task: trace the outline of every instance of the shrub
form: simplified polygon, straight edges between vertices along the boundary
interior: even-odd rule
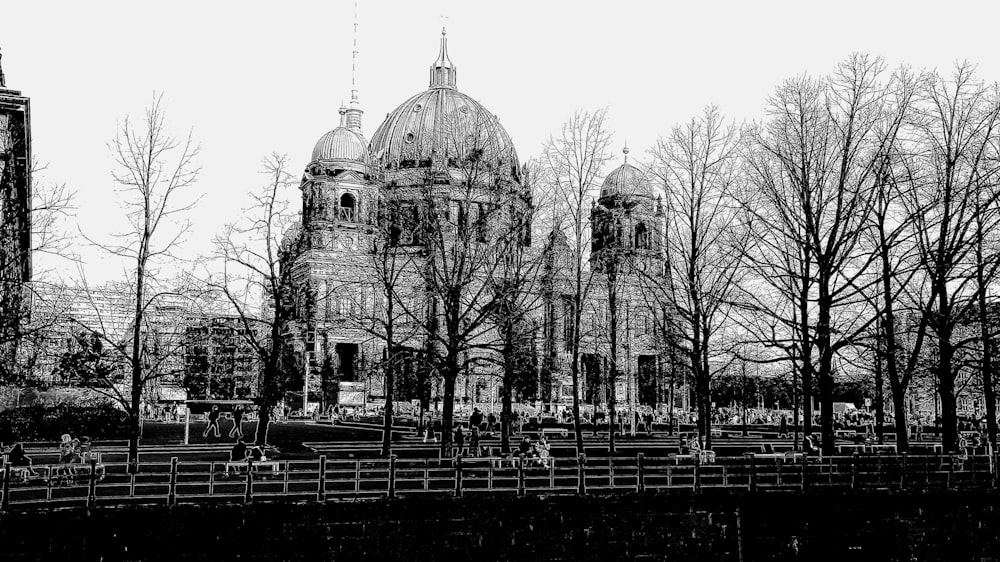
[[[62,434],[69,433],[75,437],[87,436],[93,439],[124,439],[128,437],[128,418],[125,412],[110,405],[84,406],[62,404],[54,406],[46,406],[38,405],[24,406],[0,412],[0,441],[7,443],[17,441],[58,440]]]

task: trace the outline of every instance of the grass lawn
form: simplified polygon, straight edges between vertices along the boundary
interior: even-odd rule
[[[298,421],[292,422],[272,422],[268,432],[268,444],[277,448],[280,452],[282,458],[315,458],[316,454],[310,449],[303,446],[303,442],[339,441],[376,443],[381,441],[381,431],[350,427],[322,425]],[[184,423],[170,423],[155,421],[145,421],[143,427],[143,435],[141,443],[145,445],[177,445],[183,447]],[[220,438],[210,434],[207,438],[203,436],[205,422],[192,423],[190,427],[189,444],[204,444],[235,443],[236,439],[228,436],[233,425],[231,420],[222,420],[220,424]],[[257,422],[242,422],[244,440],[248,443],[253,442]]]

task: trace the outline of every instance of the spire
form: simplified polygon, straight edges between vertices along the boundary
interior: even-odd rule
[[[627,144],[627,140],[623,149],[624,159],[624,163],[627,164],[628,162],[628,156],[629,150]]]
[[[358,48],[357,44],[358,40],[358,17],[357,0],[355,0],[354,5],[353,39],[352,60],[351,89],[351,98],[349,108],[345,111],[342,107],[341,112],[341,126],[345,126],[345,120],[344,116],[346,112],[346,126],[351,129],[357,130],[361,130],[361,119],[363,112],[360,108],[356,78]]]
[[[430,88],[456,88],[456,67],[450,60],[447,53],[447,41],[445,28],[442,28],[442,34],[439,55],[437,59],[432,65],[430,69]]]

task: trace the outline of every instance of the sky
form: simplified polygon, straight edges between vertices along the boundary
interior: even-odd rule
[[[804,73],[823,76],[855,50],[884,57],[888,65],[947,71],[957,59],[976,63],[982,80],[1000,81],[995,26],[1000,7],[988,2],[801,1],[615,2],[512,0],[496,2],[358,0],[356,80],[368,139],[388,112],[428,86],[428,67],[436,59],[442,25],[447,27],[450,58],[458,67],[457,86],[499,117],[523,160],[539,154],[542,144],[575,110],[607,107],[616,147],[629,146],[631,158],[640,158],[656,140],[712,103],[737,121],[760,119],[767,97],[783,80]],[[112,176],[114,165],[108,145],[124,115],[141,115],[156,91],[162,93],[169,129],[179,137],[191,130],[200,147],[201,176],[191,193],[201,199],[189,216],[193,226],[179,253],[191,257],[209,252],[212,235],[247,212],[248,193],[262,185],[261,160],[273,152],[287,154],[296,175],[306,167],[316,140],[338,123],[338,107],[350,99],[355,1],[297,2],[210,1],[130,2],[0,1],[0,48],[7,85],[31,97],[33,153],[48,168],[36,181],[61,184],[76,192],[74,217],[63,224],[70,231],[103,241],[126,226]],[[77,238],[76,250],[91,283],[121,278],[123,266]],[[68,280],[77,276],[77,266],[41,255],[36,269]]]

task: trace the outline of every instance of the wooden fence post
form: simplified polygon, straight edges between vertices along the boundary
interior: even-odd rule
[[[87,504],[88,508],[94,508],[96,501],[96,480],[97,482],[96,468],[97,460],[94,458],[90,458],[90,474],[88,490],[88,497]]]
[[[694,478],[693,489],[696,494],[701,492],[701,479],[700,468],[701,462],[700,455],[695,454],[694,459]]]
[[[522,457],[518,463],[518,481],[517,496],[525,496],[525,465],[526,457]]]
[[[586,456],[583,452],[578,455],[578,494],[582,495],[586,495],[586,483],[585,476]]]
[[[801,476],[800,489],[804,492],[808,487],[807,477],[808,471],[808,460],[804,454],[801,458]]]
[[[176,501],[177,466],[178,462],[177,457],[172,457],[170,467],[169,487],[168,498],[168,505],[175,505]]]
[[[949,464],[948,481],[946,487],[951,490],[954,486],[954,473],[955,455],[949,455]]]
[[[11,464],[5,464],[4,470],[2,488],[2,503],[0,503],[0,510],[5,511],[9,509],[10,502],[9,497],[10,490],[11,468]]]
[[[396,465],[397,459],[397,455],[394,454],[390,456],[389,463],[388,495],[389,498],[394,498],[395,496]]]
[[[906,452],[901,453],[900,466],[900,489],[905,490],[907,487],[907,480],[906,475],[908,468],[908,456]]]
[[[318,478],[317,501],[321,502],[325,502],[326,496],[325,483],[326,485],[326,455],[321,455],[319,459]]]
[[[461,451],[460,450],[455,458],[455,497],[462,497],[463,490],[462,489],[462,456]]]
[[[750,492],[757,492],[757,479],[755,458],[752,453],[747,453],[749,460],[750,464],[749,477],[749,488]]]
[[[245,490],[244,503],[250,503],[253,498],[253,458],[249,456],[246,460],[247,464],[246,485]]]
[[[615,486],[614,471],[614,467],[613,463],[614,461],[614,457],[609,455],[608,460],[609,487],[613,490]]]
[[[637,455],[637,492],[645,492],[645,484],[644,453],[640,452]]]
[[[851,490],[857,489],[859,485],[858,480],[858,463],[859,455],[856,451],[852,456],[851,465]]]

